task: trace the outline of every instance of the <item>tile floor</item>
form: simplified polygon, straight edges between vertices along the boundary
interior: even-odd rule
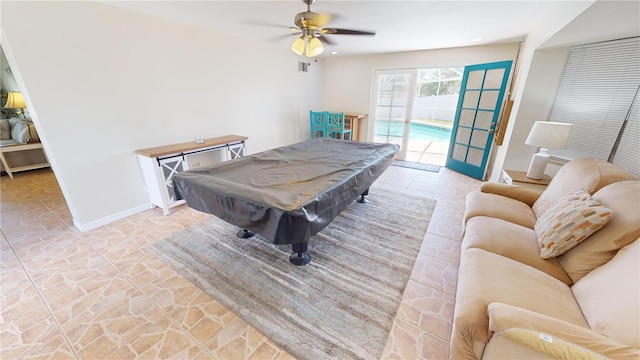
[[[17,173],[13,181],[6,176],[0,178],[0,222],[2,231],[0,269],[0,359],[135,359],[139,358],[186,359],[292,359],[290,355],[153,256],[142,250],[147,246],[210,216],[181,205],[165,217],[160,209],[152,209],[85,233],[79,232],[75,227],[53,173],[46,169]],[[438,173],[391,166],[371,188],[384,187],[437,199],[437,205],[393,325],[383,355],[387,359],[447,359],[458,265],[462,218],[466,192],[479,188],[479,182],[444,168]]]

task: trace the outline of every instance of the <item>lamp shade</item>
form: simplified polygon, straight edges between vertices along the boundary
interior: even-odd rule
[[[291,46],[291,50],[298,55],[302,55],[304,53],[305,45],[304,37],[302,36],[295,40]]]
[[[4,106],[4,108],[26,108],[26,105],[23,97],[21,93],[19,92],[8,92],[7,96],[7,100]]]
[[[559,150],[567,148],[570,134],[573,124],[555,122],[541,121],[536,121],[533,126],[525,142],[525,144],[542,148]]]
[[[306,52],[306,56],[309,57],[314,57],[321,54],[324,50],[324,48],[321,42],[318,38],[314,37],[312,37],[308,42]]]

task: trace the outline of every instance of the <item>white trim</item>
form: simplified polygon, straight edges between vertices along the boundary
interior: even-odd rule
[[[73,220],[74,225],[82,232],[86,232],[94,229],[111,223],[122,219],[127,217],[150,209],[154,207],[150,202],[142,205],[107,216],[97,220],[92,221],[88,223],[83,224],[78,222],[75,217]]]

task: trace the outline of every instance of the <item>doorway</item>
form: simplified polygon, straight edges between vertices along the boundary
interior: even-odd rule
[[[445,68],[436,68],[385,70],[376,71],[374,77],[374,92],[376,99],[374,108],[371,112],[374,125],[369,137],[375,142],[384,142],[397,144],[401,147],[396,158],[400,160],[441,166],[445,165],[460,89],[464,67],[447,67]]]

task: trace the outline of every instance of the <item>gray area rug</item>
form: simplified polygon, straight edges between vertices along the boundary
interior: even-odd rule
[[[258,236],[241,240],[235,236],[238,228],[213,217],[149,246],[148,250],[157,256],[182,275],[298,359],[378,359],[381,355],[435,205],[435,200],[375,188],[370,191],[367,204],[353,203],[310,241],[311,263],[300,268],[288,262],[290,250],[267,243]]]
[[[433,172],[437,172],[436,173],[440,171],[441,166],[429,164],[425,164],[416,162],[410,162],[406,161],[394,160],[391,165],[402,167],[412,168],[414,169]]]

